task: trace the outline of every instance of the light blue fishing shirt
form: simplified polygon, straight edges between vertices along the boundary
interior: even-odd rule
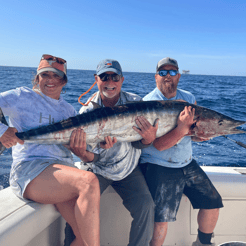
[[[179,143],[170,148],[166,150],[161,151],[157,150],[152,144],[150,147],[143,149],[140,159],[140,163],[151,163],[156,164],[167,167],[174,168],[178,168],[183,167],[189,164],[192,160],[192,150],[191,137],[184,137]],[[189,92],[181,89],[177,89],[177,92],[175,97],[168,99],[164,96],[158,88],[156,88],[142,99],[145,101],[158,100],[176,100],[181,99],[193,104],[195,103],[195,97]]]
[[[134,148],[130,142],[117,142],[113,147],[109,149],[105,149],[98,147],[93,150],[92,151],[89,145],[87,149],[92,152],[100,155],[98,160],[95,162],[86,163],[91,169],[92,167],[93,172],[99,174],[108,179],[116,181],[121,180],[128,176],[136,167],[138,163],[141,152],[141,150]],[[141,101],[141,97],[135,94],[121,91],[119,99],[115,106],[125,104],[128,102]],[[93,97],[92,101],[98,104],[104,108],[99,91],[92,96]],[[93,110],[93,106],[91,102],[88,106],[84,106],[80,109],[79,113],[85,113]]]
[[[0,106],[4,115],[9,117],[9,126],[14,127],[20,132],[25,131],[42,126],[52,124],[76,115],[75,109],[61,97],[58,101],[45,95],[40,90],[38,94],[31,89],[26,87],[21,87],[6,92],[0,93]],[[60,144],[58,145],[53,144],[51,145],[27,144],[21,145],[17,143],[17,145],[12,147],[12,151],[13,161],[12,168],[17,164],[23,161],[29,161],[37,159],[47,159],[51,160],[53,159],[60,160],[69,164],[73,165],[73,158],[71,153],[67,148]],[[8,127],[0,122],[0,137],[6,131]]]

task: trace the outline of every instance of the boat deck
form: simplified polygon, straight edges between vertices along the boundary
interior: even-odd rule
[[[0,246],[7,246],[13,245],[24,246],[34,246],[38,245],[47,246],[59,246],[63,245],[64,235],[64,221],[52,205],[45,205],[32,202],[26,203],[16,197],[9,188],[0,191],[0,202],[1,206],[0,215]],[[219,219],[215,231],[215,235],[216,245],[231,241],[241,241],[246,242],[246,168],[224,167],[202,167],[208,175],[222,196],[224,205],[224,209],[221,209]],[[101,198],[101,246],[126,246],[128,242],[128,237],[130,229],[131,217],[129,213],[124,207],[121,199],[111,186],[104,193]],[[164,245],[190,246],[196,238],[197,232],[197,210],[193,210],[187,197],[183,196],[177,218],[176,222],[169,223],[169,227],[167,236]]]

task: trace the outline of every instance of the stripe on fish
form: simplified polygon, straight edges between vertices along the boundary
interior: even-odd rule
[[[137,116],[144,116],[153,125],[156,119],[159,118],[159,126],[157,132],[157,137],[162,136],[176,127],[178,116],[185,106],[192,106],[195,110],[195,119],[197,122],[192,126],[191,135],[192,136],[207,138],[211,138],[223,135],[236,134],[244,133],[246,132],[235,128],[246,123],[245,121],[239,121],[212,110],[199,106],[185,102],[177,101],[140,101],[112,107],[104,107],[96,108],[92,111],[72,117],[67,119],[50,125],[44,126],[24,132],[16,133],[17,137],[23,140],[27,143],[46,144],[68,144],[72,131],[79,127],[83,128],[87,135],[87,144],[91,145],[93,149],[99,142],[104,141],[104,137],[107,136],[116,137],[118,141],[122,141],[133,142],[141,139],[141,136],[131,127],[136,126],[135,120]]]

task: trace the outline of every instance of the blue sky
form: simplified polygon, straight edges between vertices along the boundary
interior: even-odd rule
[[[176,0],[170,1],[164,0],[160,1],[130,0],[90,0],[86,1],[80,0],[27,1],[23,0],[1,1],[0,26],[0,65],[37,67],[42,54],[51,54],[67,59],[69,69],[84,69],[95,70],[99,61],[106,58],[116,59],[121,63],[123,71],[146,72],[155,72],[156,65],[159,60],[168,56],[177,59],[180,69],[189,69],[192,74],[229,75],[246,76],[246,0]]]

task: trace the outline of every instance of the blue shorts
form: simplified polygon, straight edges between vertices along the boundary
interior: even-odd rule
[[[49,159],[36,159],[32,161],[24,161],[17,164],[13,167],[11,168],[10,177],[10,186],[15,195],[22,199],[22,200],[29,201],[23,197],[23,195],[28,184],[41,173],[44,169],[53,164],[61,164],[69,166],[71,166],[72,165],[59,160]]]
[[[222,199],[218,192],[204,171],[200,167],[194,159],[192,162],[183,168],[169,168],[154,164],[147,163],[139,165],[142,169],[154,201],[156,206],[155,209],[155,222],[170,222],[176,220],[176,216],[183,193],[188,197],[194,209],[214,209],[223,207]]]

